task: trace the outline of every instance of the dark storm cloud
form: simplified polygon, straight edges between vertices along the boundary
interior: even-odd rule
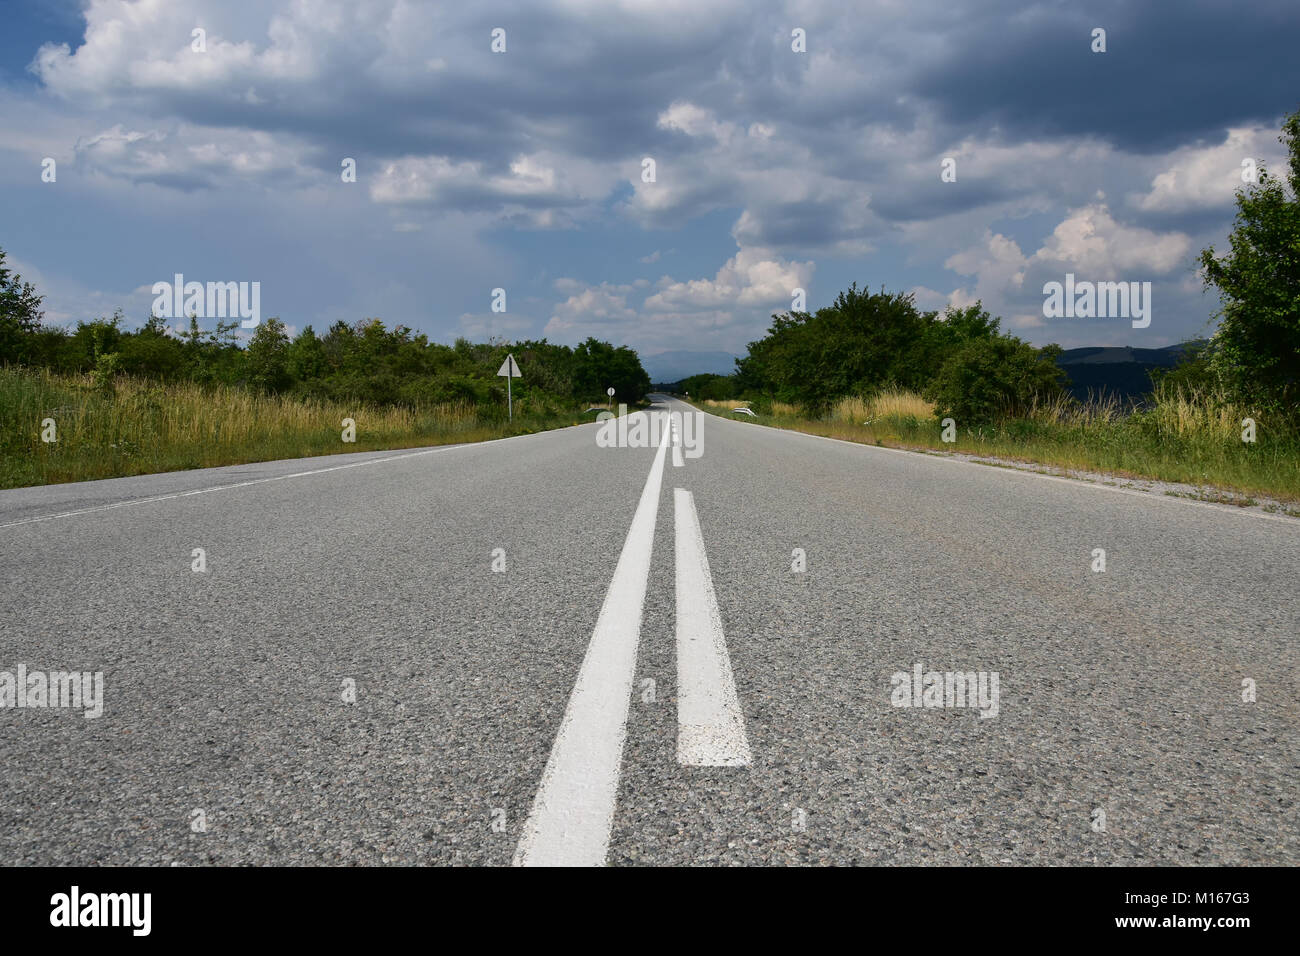
[[[1092,135],[1131,152],[1159,152],[1190,142],[1219,140],[1229,125],[1272,120],[1300,104],[1300,5],[1290,0],[1265,0],[1247,5],[1203,1],[1188,3],[1109,3],[1032,7],[1013,16],[1005,6],[1001,15],[956,12],[960,25],[946,33],[946,56],[909,77],[911,88],[936,103],[943,118],[955,128],[975,131],[997,127],[1007,139]],[[1107,53],[1091,53],[1091,31],[1095,26],[1107,30]]]

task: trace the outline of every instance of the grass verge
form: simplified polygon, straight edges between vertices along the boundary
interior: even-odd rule
[[[532,413],[517,400],[513,423],[464,403],[421,408],[381,407],[260,394],[243,388],[182,383],[162,384],[126,377],[116,378],[109,388],[97,388],[92,375],[61,375],[42,370],[0,368],[0,488],[89,480],[291,458],[478,441],[536,432],[593,420],[595,415]],[[355,442],[343,442],[344,418],[355,421]],[[55,442],[42,441],[47,419],[53,420]]]
[[[965,453],[1076,470],[1181,483],[1225,492],[1224,497],[1258,495],[1286,502],[1300,502],[1300,437],[1218,394],[1195,390],[1161,389],[1150,409],[1129,413],[1116,402],[1072,403],[1064,400],[1034,408],[1028,415],[985,426],[957,427],[956,442],[944,442],[933,405],[914,393],[889,389],[871,398],[850,398],[840,401],[824,415],[812,417],[791,406],[772,405],[771,412],[753,417],[728,414],[731,408],[749,405],[741,401],[702,401],[699,407],[734,419],[868,444],[907,449]],[[1250,417],[1256,421],[1255,443],[1242,441],[1242,419]]]

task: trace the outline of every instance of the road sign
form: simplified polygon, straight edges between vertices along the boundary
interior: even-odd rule
[[[508,410],[509,418],[512,422],[513,417],[512,398],[512,379],[515,377],[522,377],[519,367],[512,354],[508,354],[506,359],[496,375],[507,377],[508,395]]]

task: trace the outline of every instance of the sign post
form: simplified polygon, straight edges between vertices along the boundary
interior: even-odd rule
[[[615,393],[615,390],[612,386],[607,389],[607,394],[609,397],[609,406],[612,411],[612,399]]]
[[[509,420],[513,421],[512,394],[512,378],[522,376],[517,363],[514,359],[512,354],[508,354],[497,374],[501,376],[507,377],[508,397],[508,408]]]

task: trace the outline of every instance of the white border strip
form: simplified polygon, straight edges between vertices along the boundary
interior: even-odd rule
[[[130,499],[72,511],[35,516],[0,524],[1,529],[33,523],[101,512],[195,495],[230,490],[264,483],[321,474],[346,469],[394,461],[437,453],[477,448],[503,442],[529,438],[540,438],[550,433],[573,428],[587,427],[590,422],[574,426],[566,426],[541,432],[476,442],[454,443],[381,458],[374,458],[328,467],[169,494]],[[65,488],[73,485],[98,483],[98,481],[65,483],[0,490],[0,496],[7,491],[24,491],[39,488]],[[151,478],[177,474],[179,472],[160,472],[100,480],[117,481]],[[278,459],[267,461],[215,467],[220,468],[250,467],[278,463],[295,459]]]
[[[230,490],[264,483],[308,476],[406,458],[412,458],[466,446],[456,445],[383,458],[372,459],[319,469],[257,479],[236,483],[137,499],[130,499],[99,506],[72,511],[32,517],[1,524],[0,529],[61,518],[88,514],[202,494]],[[149,477],[143,475],[131,477]]]

